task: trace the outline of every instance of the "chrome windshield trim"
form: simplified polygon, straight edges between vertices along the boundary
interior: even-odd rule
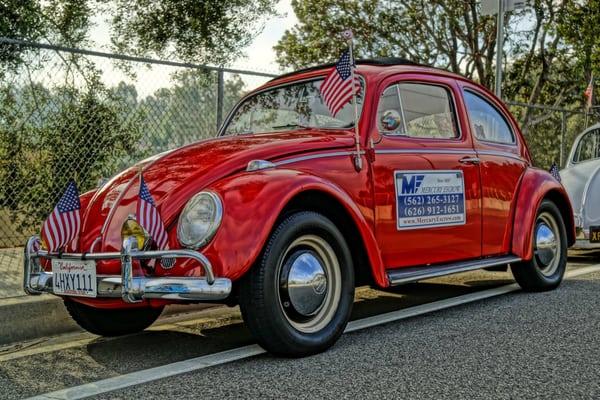
[[[329,70],[325,70],[322,75],[314,76],[307,78],[289,81],[275,85],[266,87],[262,89],[250,92],[236,103],[226,117],[218,131],[216,137],[229,136],[229,135],[225,135],[226,128],[229,124],[233,116],[244,102],[250,98],[261,93],[271,90],[287,86],[325,79]],[[308,127],[309,129],[330,130],[354,130],[354,123],[352,126],[340,128],[341,127]],[[363,97],[364,99],[367,92],[367,81],[361,74],[357,72],[358,77],[363,83]],[[363,114],[364,100],[363,101],[359,108],[359,124]],[[240,136],[241,134],[236,135],[230,135],[232,136]],[[277,131],[281,133],[285,131]],[[275,132],[268,132],[269,134]],[[249,133],[253,135],[256,133]]]

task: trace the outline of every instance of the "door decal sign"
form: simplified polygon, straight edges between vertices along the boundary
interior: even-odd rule
[[[464,180],[462,170],[435,171],[430,170],[426,171],[394,171],[396,195],[397,230],[462,225],[466,222],[465,207]]]

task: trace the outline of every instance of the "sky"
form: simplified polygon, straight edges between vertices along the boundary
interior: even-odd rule
[[[291,7],[291,0],[281,0],[277,7],[277,11],[284,16],[267,21],[265,28],[261,34],[255,38],[253,42],[246,50],[246,58],[238,60],[232,64],[237,68],[250,69],[258,71],[273,73],[281,73],[278,65],[275,61],[275,54],[273,47],[283,35],[286,29],[290,29],[297,23],[297,19]]]
[[[275,61],[276,55],[273,47],[283,35],[286,29],[291,29],[297,20],[291,5],[291,0],[281,0],[276,7],[279,16],[267,20],[263,30],[244,51],[245,55],[232,62],[229,67],[239,69],[279,74],[283,72]],[[121,81],[126,81],[135,85],[139,96],[143,97],[151,94],[162,87],[170,86],[169,77],[175,68],[164,66],[154,66],[150,69],[141,64],[133,68],[137,75],[137,79],[134,83],[121,71],[105,59],[98,59],[102,69],[104,82],[110,85],[116,85]],[[106,52],[110,52],[110,37],[109,26],[102,15],[98,15],[93,22],[93,27],[90,33],[90,38],[93,42],[92,49]],[[241,77],[246,85],[246,90],[254,89],[270,79],[266,77],[257,77],[242,75]],[[227,73],[225,79],[229,78]]]

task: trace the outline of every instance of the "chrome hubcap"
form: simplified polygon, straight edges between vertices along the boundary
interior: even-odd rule
[[[285,251],[278,272],[279,280],[278,294],[279,292],[280,305],[287,320],[294,328],[302,332],[311,333],[321,329],[329,323],[335,314],[341,293],[341,274],[336,254],[328,243],[320,237],[315,235],[304,235],[292,242]]]
[[[282,282],[282,287],[290,301],[290,305],[296,312],[302,316],[310,316],[315,314],[323,303],[327,292],[327,280],[322,262],[316,253],[311,250],[300,250],[291,255],[286,263],[283,267]]]
[[[535,232],[535,257],[542,273],[547,276],[554,274],[559,264],[559,259],[560,239],[558,233],[558,227],[554,218],[551,214],[544,212],[538,216]]]

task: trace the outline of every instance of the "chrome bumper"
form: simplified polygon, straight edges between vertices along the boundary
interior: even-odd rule
[[[97,275],[97,297],[106,298],[121,298],[128,303],[136,303],[146,299],[161,299],[191,301],[203,301],[222,300],[228,297],[231,292],[232,283],[228,278],[215,278],[209,261],[202,253],[191,250],[176,250],[142,251],[137,250],[137,241],[132,237],[125,238],[120,252],[90,253],[52,253],[42,250],[35,250],[39,247],[40,241],[39,236],[32,236],[28,241],[24,250],[24,281],[23,285],[25,292],[31,295],[38,295],[42,293],[54,293],[52,280],[53,274],[42,269],[39,262],[39,258],[77,260],[98,260],[121,259],[121,275]],[[133,259],[160,259],[163,258],[187,258],[196,260],[204,267],[205,277],[139,277],[133,276]]]

